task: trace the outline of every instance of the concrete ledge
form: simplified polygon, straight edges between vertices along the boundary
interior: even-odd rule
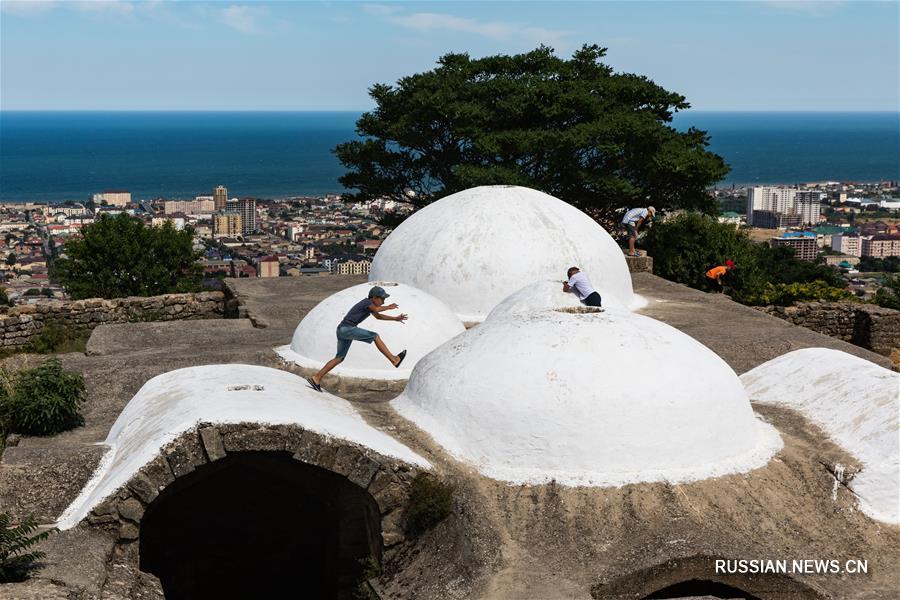
[[[636,273],[640,272],[653,273],[653,258],[641,252],[641,256],[637,257],[625,256],[626,262],[631,273]]]

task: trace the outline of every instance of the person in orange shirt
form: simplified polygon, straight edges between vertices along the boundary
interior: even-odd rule
[[[723,292],[723,286],[721,280],[724,275],[735,268],[733,260],[728,259],[724,266],[717,266],[710,269],[705,274],[708,282],[714,291],[719,292]]]

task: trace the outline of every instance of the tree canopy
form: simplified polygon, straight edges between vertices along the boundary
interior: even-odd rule
[[[52,274],[75,299],[96,297],[111,298],[133,296],[147,296],[199,290],[201,268],[197,263],[200,254],[193,250],[191,229],[179,231],[170,223],[157,227],[150,227],[124,213],[113,217],[103,215],[95,223],[83,228],[81,237],[69,241],[65,247],[66,258],[55,261]]]
[[[471,59],[468,54],[446,54],[434,70],[405,77],[395,85],[377,84],[368,90],[377,107],[361,116],[356,125],[360,139],[340,144],[333,151],[348,170],[339,181],[352,192],[345,197],[351,202],[386,198],[420,207],[442,197],[478,185],[506,184],[533,187],[557,197],[600,219],[620,208],[646,204],[647,196],[656,208],[687,208],[713,212],[716,204],[704,190],[730,171],[721,157],[707,150],[708,135],[694,128],[681,132],[670,126],[674,112],[690,107],[683,96],[666,90],[642,75],[616,73],[602,61],[607,49],[586,44],[568,60],[555,56],[552,48],[542,46],[528,53]]]

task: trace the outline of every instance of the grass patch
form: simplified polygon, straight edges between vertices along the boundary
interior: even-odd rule
[[[405,528],[408,536],[415,537],[432,528],[448,516],[452,510],[452,504],[453,488],[428,474],[419,474],[413,480],[406,512],[406,519]]]

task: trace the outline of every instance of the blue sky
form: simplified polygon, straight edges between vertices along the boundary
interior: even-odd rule
[[[900,110],[900,2],[792,2],[771,0],[759,2],[381,2],[105,2],[47,2],[0,0],[0,110],[361,110],[373,107],[366,90],[375,82],[392,83],[402,76],[433,68],[437,58],[447,52],[467,52],[473,56],[526,51],[544,43],[565,57],[586,42],[609,47],[607,61],[615,70],[645,75],[668,89],[683,94],[697,110]]]

